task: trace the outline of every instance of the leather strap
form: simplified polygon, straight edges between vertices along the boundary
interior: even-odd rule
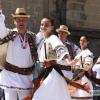
[[[47,62],[50,63],[51,67],[53,65],[57,65],[56,60],[52,60]],[[41,67],[45,67],[45,62],[40,62],[41,66]]]
[[[17,66],[11,64],[7,62],[6,61],[5,69],[9,71],[13,71],[12,72],[24,75],[28,75],[31,74],[34,67],[34,65],[30,67],[26,68],[20,68]]]
[[[60,69],[62,70],[71,71],[71,66],[69,66],[59,65]]]

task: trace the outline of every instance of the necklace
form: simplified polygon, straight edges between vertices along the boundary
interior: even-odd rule
[[[24,38],[23,40],[22,37],[19,35],[21,34],[18,34],[19,38],[20,38],[21,46],[22,49],[26,49],[28,45],[28,40],[25,33]]]

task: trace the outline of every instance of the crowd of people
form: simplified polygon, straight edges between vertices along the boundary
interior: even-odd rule
[[[80,48],[72,42],[68,41],[67,37],[71,34],[68,30],[68,28],[66,25],[62,25],[57,29],[56,30],[58,37],[55,35],[53,35],[54,23],[54,19],[50,18],[51,17],[46,17],[41,20],[40,27],[40,31],[37,35],[29,30],[27,29],[28,21],[28,19],[32,16],[27,14],[24,8],[17,8],[15,12],[12,16],[14,20],[15,27],[14,29],[10,29],[6,28],[4,21],[5,21],[5,17],[2,12],[2,8],[0,3],[0,45],[3,45],[4,43],[8,43],[7,50],[7,54],[5,63],[5,67],[0,73],[0,87],[4,90],[5,100],[99,100],[99,96],[93,96],[90,92],[94,89],[100,89],[99,87],[100,83],[99,78],[100,78],[99,71],[100,58],[95,61],[94,60],[95,64],[93,66],[93,53],[89,50],[88,45],[89,47],[89,38],[86,36],[81,36],[79,41],[80,47]],[[38,58],[39,61],[41,66],[40,69],[38,77],[34,80],[32,75],[38,73],[35,64]],[[93,72],[93,71],[97,73],[94,76],[95,76],[95,80],[93,76]],[[1,93],[0,97],[2,97]]]

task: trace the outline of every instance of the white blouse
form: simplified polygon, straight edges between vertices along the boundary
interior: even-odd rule
[[[80,58],[80,60],[75,64],[81,67],[82,69],[82,65],[83,62],[83,67],[86,63],[87,65],[88,63],[91,68],[93,64],[93,54],[89,49],[85,49],[85,50],[81,52],[81,53],[76,56],[76,57]],[[82,63],[81,64],[81,55],[82,57]]]
[[[44,46],[43,48],[44,45],[44,42],[48,41],[48,39],[52,47],[52,51],[53,50],[56,52],[57,56],[57,57],[55,60],[57,60],[57,58],[61,59],[67,54],[69,57],[69,55],[68,51],[58,37],[54,35],[51,35],[51,36],[47,38],[41,42],[38,48],[38,56],[40,61],[42,62],[46,60],[51,61],[49,60],[53,60],[55,59],[53,58],[51,59],[47,58],[47,60],[44,56],[45,50],[43,50]],[[47,49],[48,49],[48,48],[47,47]],[[48,55],[48,54],[47,53],[47,55]]]

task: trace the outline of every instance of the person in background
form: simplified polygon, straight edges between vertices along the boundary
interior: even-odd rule
[[[65,46],[66,50],[67,48],[70,56],[70,60],[73,60],[75,56],[81,52],[80,48],[76,45],[73,43],[68,41],[68,37],[71,33],[68,31],[68,27],[64,25],[60,25],[60,28],[58,29],[56,29],[56,31],[58,34],[59,39],[60,39]],[[57,63],[60,64],[59,66],[61,69],[63,73],[67,78],[72,79],[73,73],[72,72],[72,68],[73,70],[72,66],[70,66],[63,60],[59,59],[58,58]]]
[[[93,72],[92,68],[93,68],[93,67],[97,61],[97,58],[95,57],[93,57],[93,65],[92,66],[88,71],[89,75],[95,77],[96,77],[96,72]]]
[[[72,80],[76,81],[77,82],[85,85],[86,87],[87,85],[87,89],[88,91],[93,90],[93,87],[91,82],[88,78],[88,72],[86,71],[90,70],[88,69],[92,67],[93,63],[93,53],[89,50],[88,45],[89,47],[89,38],[86,36],[81,36],[80,39],[80,43],[79,41],[81,49],[81,53],[78,55],[77,56],[81,55],[80,56],[80,60],[75,64],[75,69]],[[86,92],[86,91],[81,90],[77,89],[71,94],[72,99],[75,100],[93,100],[93,98],[91,94]]]
[[[100,57],[99,57],[94,65],[92,69],[92,71],[96,73],[96,78],[99,79],[100,79]],[[100,85],[94,84],[94,90],[96,91],[100,91]],[[100,93],[99,95],[95,95],[93,96],[93,100],[100,100]]]

